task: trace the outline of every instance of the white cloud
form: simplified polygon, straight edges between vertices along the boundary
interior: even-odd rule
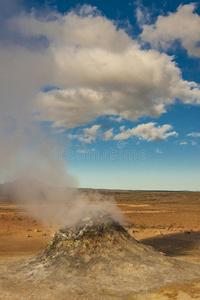
[[[90,137],[91,139],[95,139],[97,137],[99,128],[102,126],[99,125],[94,125],[90,128],[86,128],[82,131],[84,131],[84,135]]]
[[[168,124],[165,124],[159,127],[156,123],[150,122],[151,123],[141,124],[131,129],[129,129],[125,130],[125,126],[121,126],[119,129],[120,131],[121,132],[114,136],[113,132],[113,128],[110,129],[106,131],[103,131],[101,126],[99,125],[93,125],[92,127],[88,128],[84,128],[82,134],[76,134],[74,135],[70,134],[67,136],[71,139],[77,139],[83,143],[86,144],[90,144],[96,140],[97,139],[106,140],[104,141],[115,140],[124,140],[129,138],[133,136],[136,136],[140,138],[138,139],[143,139],[149,141],[161,141],[166,139],[170,136],[178,136],[178,133],[174,131],[170,131],[172,130],[172,126]]]
[[[145,23],[150,21],[150,14],[148,10],[149,9],[144,6],[143,5],[141,1],[137,1],[136,15],[137,21],[141,28]]]
[[[156,153],[163,154],[163,153],[160,149],[156,149]]]
[[[75,152],[83,154],[88,153],[88,150],[82,150],[80,149]]]
[[[79,137],[79,141],[83,142],[81,143],[91,144],[92,143],[92,139],[89,137]]]
[[[193,3],[186,5],[180,5],[175,13],[170,13],[166,16],[159,16],[155,24],[151,25],[143,25],[143,31],[141,37],[144,41],[148,41],[156,50],[161,46],[165,50],[173,46],[174,42],[178,39],[180,41],[182,46],[187,50],[189,56],[193,56],[200,57],[200,49],[199,45],[200,37],[200,16],[194,12],[197,5]]]
[[[100,15],[89,6],[85,6],[79,14],[72,11],[64,15],[54,13],[53,17],[39,19],[33,14],[24,14],[11,20],[10,27],[27,38],[43,36],[49,41],[49,46],[39,51],[31,51],[20,46],[14,46],[6,50],[0,49],[1,68],[0,81],[2,86],[1,93],[1,98],[5,99],[3,91],[7,90],[5,105],[10,111],[7,99],[12,95],[25,100],[24,109],[29,109],[34,112],[38,110],[37,120],[50,121],[53,127],[73,128],[79,126],[83,126],[103,115],[112,115],[134,121],[140,117],[146,115],[154,117],[158,117],[166,111],[166,106],[175,102],[178,97],[183,103],[200,104],[200,92],[199,87],[196,83],[183,80],[179,69],[171,57],[154,50],[142,50],[138,42],[127,35],[123,30],[119,30],[110,20]],[[55,86],[59,88],[45,92],[40,91],[46,86]],[[15,103],[18,108],[21,100]]]
[[[114,137],[115,140],[122,140],[127,139],[133,136],[136,136],[145,140],[150,141],[158,141],[165,140],[167,137],[172,136],[178,136],[178,133],[174,131],[169,132],[167,131],[172,130],[172,126],[167,124],[161,126],[157,126],[156,128],[156,123],[151,122],[146,124],[141,124],[136,127],[132,128],[133,129],[128,129],[119,134]]]
[[[85,154],[97,151],[95,148],[91,148],[93,149],[83,149],[85,150],[81,149],[78,149],[76,152],[78,153]]]
[[[68,136],[68,138],[72,140],[73,139],[75,139],[79,136],[71,134],[70,134],[66,135]]]
[[[108,118],[112,121],[121,122],[122,122],[122,117],[116,117],[118,116],[114,117],[112,116]]]
[[[197,144],[197,142],[193,141],[191,141],[192,146],[198,145]]]
[[[181,142],[180,141],[179,145],[185,145],[189,144],[185,141]]]
[[[101,125],[93,125],[92,127],[83,129],[82,133],[78,134],[68,134],[68,137],[71,139],[77,139],[83,143],[90,144],[96,140],[97,138],[100,139],[107,141],[111,139],[113,135],[113,128],[103,132],[101,128]]]
[[[112,138],[113,134],[113,128],[112,128],[108,130],[102,134],[102,138],[107,141],[108,140],[110,140]]]
[[[189,134],[187,134],[187,136],[194,137],[200,137],[200,132],[193,132]]]
[[[99,130],[101,126],[99,125],[93,125],[92,127],[83,129],[83,136],[81,136],[79,137],[79,141],[83,142],[84,143],[91,144],[93,140],[94,142],[96,138],[97,138],[99,134]]]

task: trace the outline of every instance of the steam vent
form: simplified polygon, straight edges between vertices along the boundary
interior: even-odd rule
[[[163,254],[156,251],[151,247],[143,245],[130,236],[128,232],[116,221],[112,219],[110,214],[104,211],[96,211],[94,212],[89,212],[73,227],[68,227],[60,229],[42,252],[30,259],[16,266],[12,266],[12,270],[15,269],[18,280],[27,282],[31,286],[37,287],[37,293],[33,291],[32,296],[36,293],[36,299],[71,299],[70,297],[64,298],[60,295],[74,295],[78,297],[77,299],[134,299],[135,295],[148,292],[158,288],[176,283],[183,283],[200,277],[200,265],[180,261],[167,257]],[[42,294],[47,286],[52,286],[51,295],[52,298],[45,298],[45,294]]]
[[[84,215],[82,219],[73,227],[67,227],[59,230],[55,235],[53,239],[47,246],[45,250],[44,255],[48,258],[59,258],[59,256],[65,256],[83,260],[83,262],[88,262],[92,259],[100,259],[108,257],[114,254],[122,252],[122,246],[129,241],[133,243],[137,243],[120,224],[111,218],[110,214],[105,211],[90,211]]]

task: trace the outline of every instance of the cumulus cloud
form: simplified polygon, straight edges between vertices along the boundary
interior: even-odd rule
[[[51,13],[51,16],[40,18],[33,13],[29,14],[25,13],[9,20],[9,27],[25,39],[30,38],[44,39],[48,42],[48,46],[33,51],[26,47],[15,45],[6,49],[0,48],[0,58],[2,62],[1,82],[2,88],[1,95],[5,100],[4,105],[10,110],[8,103],[11,94],[18,99],[24,99],[23,109],[37,112],[35,119],[41,121],[49,121],[53,127],[74,128],[78,126],[85,126],[90,122],[103,115],[111,115],[134,121],[143,116],[159,117],[162,113],[166,112],[166,106],[175,103],[176,99],[180,99],[183,103],[200,104],[200,93],[199,86],[194,82],[189,82],[182,79],[180,70],[171,57],[155,50],[142,50],[138,42],[129,37],[123,30],[117,28],[115,24],[90,6],[84,6],[79,12],[71,11],[64,15],[57,13]],[[15,102],[17,108],[21,100]],[[50,86],[52,89],[43,89]]]
[[[200,137],[200,132],[194,132],[187,134],[187,136],[194,137]]]
[[[99,125],[93,125],[92,127],[83,129],[83,134],[78,136],[79,141],[84,142],[82,143],[90,144],[95,141],[98,136],[99,136],[100,132],[99,130],[101,126]],[[72,136],[75,137],[77,137],[77,135]]]
[[[178,136],[178,133],[175,131],[170,131],[172,130],[172,126],[168,124],[165,124],[161,126],[158,126],[157,123],[149,122],[151,123],[141,124],[131,129],[129,129],[125,130],[125,126],[120,126],[119,131],[121,132],[115,135],[114,136],[113,129],[114,128],[108,129],[110,130],[103,131],[103,128],[99,125],[94,125],[90,127],[83,129],[82,133],[74,135],[70,134],[68,135],[70,139],[77,139],[83,143],[86,144],[91,144],[91,143],[96,141],[96,139],[100,139],[105,141],[114,140],[124,140],[129,138],[133,136],[139,137],[139,139],[141,139],[149,141],[161,141],[166,139],[171,136]]]
[[[168,124],[166,124],[161,126],[157,126],[156,128],[156,123],[151,122],[146,124],[141,124],[131,129],[128,129],[118,134],[114,137],[114,140],[124,140],[129,138],[133,136],[136,136],[142,139],[149,141],[160,141],[164,140],[170,136],[178,136],[178,133],[174,131],[169,132],[167,131],[172,130],[172,126]]]
[[[105,131],[102,130],[101,125],[93,125],[92,127],[84,128],[80,134],[70,134],[67,136],[71,139],[77,139],[83,143],[90,144],[96,140],[97,138],[100,139],[107,141],[111,139],[113,135],[113,128],[110,129]]]
[[[91,139],[95,139],[97,137],[98,131],[100,127],[100,125],[94,125],[90,128],[86,128],[82,131],[84,131],[84,135],[91,138]]]
[[[185,6],[180,5],[175,13],[170,13],[166,16],[159,16],[155,24],[149,25],[143,25],[143,31],[141,37],[144,41],[148,41],[156,50],[161,47],[165,50],[169,48],[173,45],[176,40],[180,41],[182,46],[185,48],[190,56],[200,57],[200,49],[199,45],[200,37],[200,16],[194,12],[197,4],[192,3]]]

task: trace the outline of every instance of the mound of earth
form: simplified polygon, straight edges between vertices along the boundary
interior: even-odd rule
[[[156,251],[151,247],[142,244],[138,242],[116,221],[105,211],[96,211],[85,214],[81,220],[72,227],[67,227],[59,230],[43,251],[32,258],[21,262],[9,264],[6,269],[7,275],[4,274],[4,282],[20,282],[22,295],[28,297],[27,288],[32,297],[27,299],[67,299],[65,295],[79,295],[79,300],[83,294],[86,299],[125,299],[122,297],[128,297],[133,300],[136,293],[142,293],[172,284],[190,281],[200,277],[200,265],[180,261],[167,257],[163,254]],[[10,285],[8,289],[12,289]]]

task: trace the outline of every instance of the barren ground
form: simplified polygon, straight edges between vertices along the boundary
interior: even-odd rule
[[[111,192],[103,191],[104,197],[113,196],[125,216],[124,225],[131,235],[138,240],[147,245],[153,246],[156,250],[161,251],[172,257],[187,261],[200,263],[200,193],[176,192]],[[41,251],[52,237],[55,230],[52,224],[43,224],[37,220],[34,220],[25,213],[23,206],[18,205],[0,204],[0,261],[2,262],[31,256]],[[182,299],[200,299],[200,280],[180,285],[170,286],[150,294],[146,295],[134,295],[132,299]],[[62,299],[85,299],[83,295],[78,298],[71,296]],[[115,295],[105,295],[110,299],[115,299]],[[101,299],[107,299],[104,294]],[[15,299],[21,299],[16,297]]]

